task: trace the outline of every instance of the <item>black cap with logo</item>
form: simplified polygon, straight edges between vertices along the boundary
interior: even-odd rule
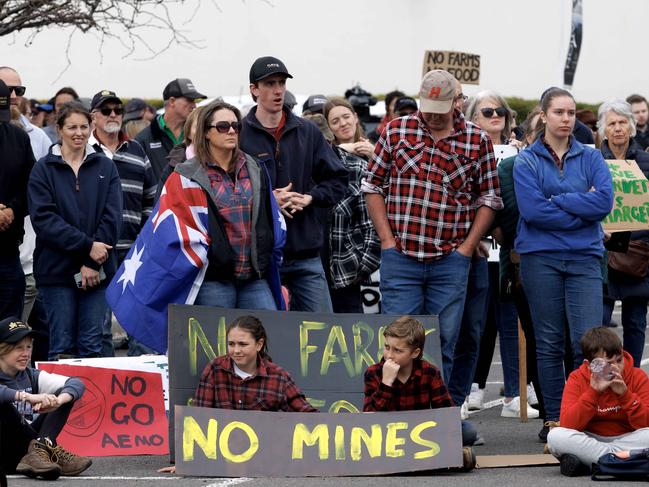
[[[313,113],[317,113],[324,114],[324,105],[328,102],[327,98],[323,95],[310,95],[303,105],[303,114]]]
[[[0,321],[0,343],[6,343],[15,344],[27,336],[35,336],[37,333],[31,329],[28,324],[20,320],[20,318],[14,317],[9,317]]]
[[[282,74],[289,78],[293,78],[282,61],[272,56],[267,56],[256,59],[251,67],[249,77],[251,85],[272,75],[278,74]]]
[[[194,85],[190,79],[182,78],[177,78],[167,84],[163,91],[163,98],[165,101],[172,97],[176,98],[183,97],[193,100],[197,99],[208,98],[203,94],[199,93],[195,88]]]
[[[102,90],[93,96],[90,107],[91,111],[96,109],[108,101],[113,101],[119,104],[123,104],[121,100],[113,91],[107,90]]]

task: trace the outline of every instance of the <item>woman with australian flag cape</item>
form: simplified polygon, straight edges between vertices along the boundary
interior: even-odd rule
[[[167,351],[167,309],[169,304],[199,304],[233,308],[286,310],[286,305],[282,296],[279,272],[286,235],[286,225],[273,195],[270,180],[265,168],[256,160],[238,149],[238,137],[241,117],[236,107],[217,101],[202,108],[198,118],[195,137],[196,157],[179,164],[165,183],[159,201],[108,288],[106,294],[109,305],[123,328],[137,340],[161,353]]]

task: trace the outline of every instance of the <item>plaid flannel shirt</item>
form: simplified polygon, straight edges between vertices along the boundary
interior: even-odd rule
[[[485,205],[495,210],[502,209],[493,145],[487,134],[476,125],[465,120],[460,111],[456,110],[451,135],[435,143],[418,112],[389,122],[376,145],[373,159],[369,162],[367,175],[362,184],[362,190],[367,193],[377,193],[385,196],[387,214],[399,251],[420,261],[432,260],[449,253],[463,242],[468,234],[478,208]]]
[[[455,406],[438,368],[424,360],[418,359],[414,360],[411,374],[405,384],[396,379],[391,387],[382,383],[382,371],[384,359],[379,363],[371,366],[365,371],[364,402],[363,411],[367,412],[386,411],[397,411],[431,409]]]
[[[334,289],[339,289],[361,281],[378,269],[380,264],[380,241],[368,213],[364,195],[360,190],[361,181],[367,170],[367,160],[336,147],[335,149],[349,173],[348,187],[344,198],[332,208],[329,240],[330,246],[330,271]]]
[[[211,164],[207,165],[207,174],[210,181],[212,197],[218,208],[220,216],[223,220],[226,234],[235,256],[234,269],[234,274],[237,279],[244,280],[249,279],[252,273],[251,255],[252,239],[252,207],[253,193],[252,184],[245,163],[245,156],[240,151],[234,172],[235,180],[219,166]]]
[[[234,373],[233,362],[229,356],[220,356],[211,361],[205,368],[194,396],[193,406],[243,410],[310,412],[318,411],[306,401],[305,397],[287,372],[277,365],[263,358],[258,359],[257,373],[249,378],[242,379]]]

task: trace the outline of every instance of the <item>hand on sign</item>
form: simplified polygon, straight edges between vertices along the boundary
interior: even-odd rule
[[[401,366],[391,359],[387,359],[384,363],[382,371],[382,382],[386,385],[391,387],[396,379]]]

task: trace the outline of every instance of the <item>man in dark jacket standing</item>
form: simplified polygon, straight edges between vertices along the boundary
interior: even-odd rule
[[[276,198],[287,220],[287,240],[284,250],[284,261],[281,270],[282,282],[290,291],[290,309],[297,311],[318,311],[331,312],[332,308],[325,276],[319,254],[323,242],[322,221],[324,212],[343,197],[347,184],[347,171],[325,140],[317,126],[309,120],[299,118],[283,107],[287,78],[292,78],[283,62],[273,57],[261,57],[254,62],[250,71],[250,91],[257,104],[244,119],[241,140],[241,150],[259,159],[266,167],[270,175]]]
[[[4,82],[0,80],[0,247],[0,319],[10,316],[21,316],[23,305],[25,286],[25,278],[19,258],[19,246],[23,237],[23,225],[27,210],[27,184],[30,172],[35,161],[27,132],[9,123],[11,118],[10,105],[10,90]]]
[[[151,164],[156,182],[160,180],[163,170],[168,164],[167,156],[173,147],[183,141],[183,126],[189,115],[194,109],[196,105],[195,100],[207,97],[196,90],[191,80],[184,78],[178,78],[168,83],[163,92],[164,105],[165,111],[163,115],[158,115],[151,124],[137,135],[136,139],[144,148]]]

